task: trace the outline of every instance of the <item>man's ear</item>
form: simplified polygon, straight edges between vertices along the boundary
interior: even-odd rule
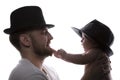
[[[21,46],[29,47],[31,45],[31,41],[29,36],[26,34],[21,34],[20,37],[20,42]]]

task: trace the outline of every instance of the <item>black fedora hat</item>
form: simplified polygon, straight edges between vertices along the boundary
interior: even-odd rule
[[[94,20],[90,22],[82,28],[80,29],[73,27],[72,28],[81,38],[82,36],[82,32],[86,34],[86,35],[90,37],[99,44],[99,45],[103,50],[107,51],[107,55],[110,56],[113,54],[112,49],[111,51],[110,47],[112,44],[114,40],[114,36],[111,30],[109,29],[111,28],[107,28],[109,27],[99,21],[95,19],[96,20]]]
[[[5,29],[4,32],[7,34],[11,34],[23,31],[35,29],[40,28],[46,28],[44,27],[50,28],[55,26],[52,24],[46,24],[46,22],[45,22],[43,14],[41,8],[37,6],[25,6],[20,8],[19,8],[13,11],[10,16],[11,25],[10,28]]]

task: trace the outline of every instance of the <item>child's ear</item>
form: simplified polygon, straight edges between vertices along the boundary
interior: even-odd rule
[[[30,37],[26,34],[21,34],[20,37],[20,44],[26,47],[29,47],[31,44]]]

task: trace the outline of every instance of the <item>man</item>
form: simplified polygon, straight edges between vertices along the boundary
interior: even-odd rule
[[[20,53],[22,58],[19,63],[14,69],[11,73],[9,80],[59,80],[59,79],[56,73],[54,72],[46,66],[43,65],[44,59],[47,57],[52,55],[53,51],[49,46],[50,42],[53,38],[50,33],[49,33],[47,29],[50,28],[54,27],[54,25],[50,24],[46,24],[46,23],[43,16],[41,8],[37,6],[25,6],[20,8],[19,8],[12,12],[10,17],[11,23],[11,27],[4,30],[5,33],[10,35],[9,37],[10,41],[14,46]]]

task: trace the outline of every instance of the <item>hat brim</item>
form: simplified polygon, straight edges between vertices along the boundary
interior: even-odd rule
[[[52,28],[56,25],[50,24],[46,24],[46,26],[45,24],[46,28]]]
[[[73,31],[79,35],[81,38],[82,36],[82,31],[80,29],[73,27],[72,26]]]
[[[28,30],[31,30],[31,27],[30,28],[24,28],[19,30],[15,30],[11,28],[8,28],[4,30],[4,33],[6,33],[6,34],[11,34],[14,33],[18,31],[19,32],[19,31],[24,31],[24,30],[28,31]],[[52,24],[46,24],[46,25],[43,25],[43,27],[50,29],[49,28],[53,28],[55,25]],[[38,29],[39,27],[34,27],[34,28],[32,28],[32,29]],[[32,26],[40,26],[40,25],[32,25]],[[41,27],[40,28],[41,28]]]

